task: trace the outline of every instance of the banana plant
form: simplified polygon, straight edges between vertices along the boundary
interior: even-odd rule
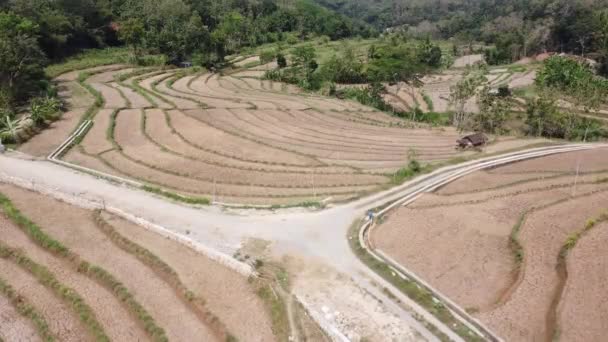
[[[0,129],[0,140],[6,142],[18,142],[19,138],[17,132],[17,120],[12,120],[7,114],[2,121],[2,125],[5,128]]]

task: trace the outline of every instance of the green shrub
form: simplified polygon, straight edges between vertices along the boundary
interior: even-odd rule
[[[269,63],[274,60],[275,56],[276,55],[274,51],[270,50],[265,50],[261,52],[259,58],[260,58],[260,62],[261,64],[265,64]]]
[[[41,124],[45,121],[52,121],[57,120],[60,116],[61,104],[60,100],[54,97],[50,97],[41,97],[35,98],[30,101],[30,115],[33,121],[37,124]]]

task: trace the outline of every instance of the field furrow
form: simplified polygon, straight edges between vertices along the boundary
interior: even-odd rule
[[[78,271],[74,266],[42,249],[25,234],[6,219],[2,218],[3,233],[1,241],[11,247],[27,251],[27,255],[36,262],[43,265],[49,269],[61,283],[73,289],[86,300],[87,304],[93,309],[97,318],[110,338],[114,340],[144,340],[146,335],[136,320],[130,314],[119,299],[112,292]],[[0,186],[1,192],[10,196],[14,200],[21,198],[26,204],[29,199],[26,191],[4,186]],[[76,334],[85,337],[85,333],[77,329]],[[56,216],[63,216],[66,212],[58,211]],[[64,230],[66,226],[60,225],[58,230]],[[50,316],[49,320],[54,321],[58,318]],[[51,226],[45,224],[45,228]],[[41,214],[46,213],[42,210]]]
[[[39,335],[32,321],[20,313],[18,308],[4,294],[0,293],[0,340],[7,341],[24,341],[39,342],[43,341]],[[30,305],[23,295],[15,293],[15,295],[19,297],[19,305],[23,305],[26,303]],[[14,291],[14,287],[12,286],[5,280],[0,277],[0,286],[10,286]]]

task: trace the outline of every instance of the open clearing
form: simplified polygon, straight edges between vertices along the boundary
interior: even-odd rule
[[[509,341],[549,340],[560,337],[564,340],[602,341],[608,331],[605,321],[608,303],[600,297],[607,276],[605,241],[607,224],[601,222],[588,231],[582,231],[591,222],[595,222],[608,208],[608,148],[594,151],[574,152],[524,161],[474,173],[431,193],[425,194],[415,202],[390,212],[372,232],[373,245],[416,273],[482,321],[500,336]],[[574,237],[580,236],[579,241],[569,253],[563,253],[564,245]]]
[[[284,84],[262,80],[238,73],[251,70],[245,68],[232,75],[203,73],[188,75],[176,70],[135,69],[125,66],[111,66],[86,71],[91,76],[84,81],[105,101],[92,118],[94,124],[84,138],[63,157],[66,161],[109,174],[130,178],[171,192],[194,197],[206,197],[218,202],[249,204],[278,204],[289,205],[325,201],[337,202],[354,199],[389,187],[393,184],[395,171],[405,167],[412,155],[423,163],[439,163],[476,153],[459,151],[454,147],[459,135],[453,128],[435,128],[418,125],[356,103],[304,93]],[[48,134],[42,134],[23,146],[22,151],[43,157],[60,143],[49,139]],[[85,89],[77,83],[78,73],[62,75],[61,80],[81,90]],[[65,115],[72,127],[52,136],[66,137],[75,128],[78,116]],[[411,100],[428,109],[421,95],[411,89]],[[537,142],[521,140],[521,148]],[[509,148],[491,145],[494,152]]]
[[[175,341],[224,341],[229,334],[243,341],[274,341],[269,313],[263,301],[256,294],[254,285],[241,275],[180,244],[105,212],[96,212],[78,208],[32,192],[7,185],[0,185],[0,193],[7,197],[0,210],[0,279],[12,287],[23,301],[30,303],[34,309],[47,323],[50,334],[62,340],[71,341],[97,340],[104,335],[115,341],[160,340],[162,336]],[[15,333],[22,338],[35,332],[33,324],[19,315],[5,293],[0,292],[0,316],[2,324],[2,337],[11,340]],[[24,217],[39,226],[40,232],[24,221]],[[71,298],[80,297],[82,304],[75,305]],[[8,207],[14,205],[20,214]],[[55,278],[56,282],[46,282],[51,277]],[[69,296],[62,291],[69,288]],[[35,270],[45,268],[44,272]]]

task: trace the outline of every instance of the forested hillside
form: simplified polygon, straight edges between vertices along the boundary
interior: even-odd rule
[[[0,0],[0,109],[9,112],[29,97],[52,92],[43,76],[43,67],[51,62],[55,62],[86,49],[121,45],[126,43],[133,47],[136,60],[146,54],[164,55],[167,61],[176,63],[188,59],[196,59],[199,64],[207,65],[221,63],[225,55],[235,53],[243,48],[270,42],[296,40],[313,35],[324,35],[333,40],[357,35],[366,37],[374,33],[370,28],[306,0],[275,1],[271,0],[234,0],[228,1],[200,0]]]
[[[544,51],[571,52],[578,54],[598,53],[605,58],[608,47],[608,1],[603,0],[421,0],[315,0],[320,4],[357,19],[363,20],[380,29],[402,27],[414,34],[421,36],[429,35],[434,38],[454,38],[463,42],[478,41],[488,44],[494,44],[516,58]]]

